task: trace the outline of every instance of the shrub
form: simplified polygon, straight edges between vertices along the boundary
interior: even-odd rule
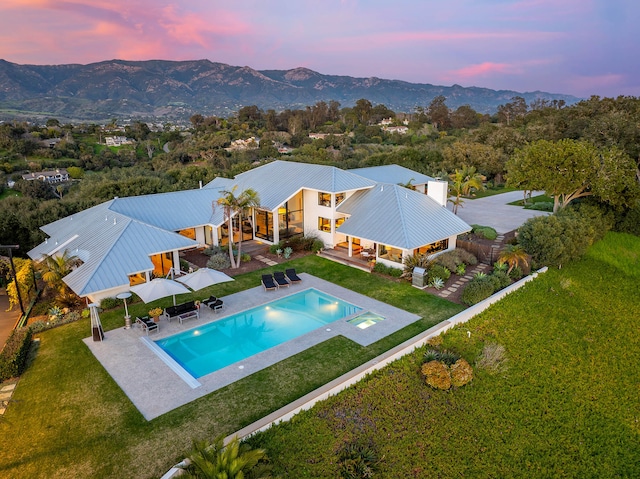
[[[424,355],[424,361],[427,362],[434,361],[432,360],[440,361],[450,366],[457,362],[460,358],[459,355],[451,351],[446,350],[442,351],[435,349],[428,349]]]
[[[373,271],[381,274],[385,274],[393,277],[398,278],[403,275],[403,270],[386,265],[380,262],[376,262]]]
[[[487,226],[475,225],[475,223],[472,227],[472,233],[481,238],[489,240],[495,240],[497,237],[497,233],[495,229],[491,227]]]
[[[107,310],[115,308],[121,305],[122,301],[116,298],[110,297],[106,297],[108,298],[103,298],[100,302],[100,307],[105,310]]]
[[[325,246],[323,241],[319,239],[314,239],[313,243],[312,241],[311,250],[312,252],[316,253],[321,250],[324,249],[324,245]]]
[[[502,289],[510,285],[512,281],[510,277],[506,272],[502,271],[494,271],[491,277],[494,278],[494,283],[496,286],[495,291]]]
[[[0,382],[21,375],[25,368],[28,355],[32,340],[32,332],[29,327],[25,327],[12,331],[3,349],[0,353]]]
[[[412,273],[415,267],[419,267],[424,268],[427,270],[433,265],[434,261],[430,256],[422,254],[415,254],[407,256],[403,259],[404,272],[408,274]]]
[[[454,249],[453,251],[448,251],[438,255],[434,260],[436,264],[440,265],[450,271],[456,271],[458,265],[462,263]]]
[[[293,251],[294,250],[290,247],[285,247],[284,250],[284,257],[285,259],[289,259]]]
[[[223,252],[221,248],[218,246],[212,246],[207,248],[206,247],[203,251],[203,254],[210,256],[221,253]]]
[[[440,361],[432,360],[422,365],[421,370],[422,373],[425,377],[426,384],[436,389],[447,390],[451,387],[451,377],[449,367]]]
[[[207,267],[213,269],[221,270],[222,269],[226,269],[230,268],[231,264],[230,259],[228,253],[224,253],[220,252],[211,256],[207,262]]]
[[[241,262],[247,262],[251,261],[251,256],[247,253],[242,253],[241,256]]]
[[[497,372],[504,369],[507,360],[505,347],[495,343],[487,343],[476,361],[476,367],[491,372]]]
[[[429,278],[433,278],[437,277],[445,281],[449,279],[451,274],[450,270],[439,264],[433,264],[428,271]]]
[[[524,208],[530,210],[543,211],[552,212],[554,206],[553,202],[536,202],[525,206]]]
[[[459,264],[458,264],[455,271],[456,271],[456,274],[460,276],[464,276],[466,273],[466,265],[463,263]]]
[[[532,258],[535,265],[560,266],[581,257],[592,244],[603,236],[613,225],[613,216],[605,210],[591,203],[585,202],[577,205],[568,207],[553,215],[532,218],[528,220],[520,227],[518,238],[523,248]]]
[[[479,262],[478,261],[477,257],[473,254],[461,248],[456,248],[454,251],[462,263],[464,263],[468,265],[475,265]]]
[[[430,280],[429,285],[434,287],[435,289],[439,290],[443,288],[445,284],[441,277],[435,277]]]
[[[450,367],[451,381],[452,386],[456,387],[460,387],[470,382],[473,378],[473,371],[471,367],[468,362],[464,359],[459,359]]]
[[[188,272],[190,268],[190,264],[186,260],[182,259],[179,260],[180,263],[180,267],[181,271],[186,272]]]
[[[475,304],[487,298],[493,294],[494,288],[492,281],[486,277],[472,279],[464,288],[461,298],[464,303],[470,306]]]
[[[276,254],[278,250],[282,251],[283,246],[282,242],[279,242],[279,243],[271,245],[270,244],[269,251],[272,254]]]
[[[518,280],[522,278],[523,276],[523,272],[521,268],[516,266],[512,270],[509,274],[508,276],[514,280]]]

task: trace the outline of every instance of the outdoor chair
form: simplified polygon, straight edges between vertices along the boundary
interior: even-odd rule
[[[287,279],[292,283],[297,283],[302,281],[302,279],[298,276],[297,275],[295,269],[286,269],[285,272]]]
[[[263,274],[262,277],[261,281],[265,291],[278,289],[278,285],[274,282],[274,277],[270,274]]]
[[[282,287],[284,286],[289,287],[290,285],[289,281],[285,278],[285,273],[278,271],[277,271],[273,273],[273,276],[278,285],[278,287]]]
[[[207,299],[203,300],[202,303],[203,304],[214,310],[214,312],[223,308],[223,301],[212,295]]]
[[[144,317],[136,317],[136,322],[147,335],[149,335],[149,332],[154,330],[157,332],[159,331],[158,324],[153,321],[154,320],[148,319],[150,318],[146,316]]]

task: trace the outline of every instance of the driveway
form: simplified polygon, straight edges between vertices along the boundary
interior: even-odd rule
[[[514,191],[477,199],[464,199],[464,202],[459,206],[457,215],[467,223],[493,227],[500,235],[516,229],[522,225],[527,219],[537,216],[545,216],[551,213],[533,210],[527,210],[522,207],[510,205],[508,203],[523,199],[523,191]],[[532,196],[543,194],[542,192],[534,192]],[[448,208],[452,210],[453,205],[449,203]]]

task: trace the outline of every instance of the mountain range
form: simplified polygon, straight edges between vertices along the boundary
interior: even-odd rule
[[[204,60],[184,61],[134,61],[112,60],[89,64],[43,65],[20,65],[0,59],[0,119],[39,119],[51,117],[71,121],[100,121],[106,119],[185,120],[194,114],[228,116],[244,106],[256,105],[263,110],[301,109],[321,101],[338,101],[342,107],[353,106],[358,99],[367,98],[373,105],[382,104],[397,112],[413,112],[419,106],[426,108],[435,96],[442,95],[451,110],[466,104],[482,113],[494,113],[498,106],[506,103],[516,96],[521,96],[529,103],[536,99],[562,100],[571,105],[580,99],[573,96],[541,92],[521,92],[474,87],[442,86],[376,78],[361,78],[323,74],[304,68],[285,70],[257,70]]]

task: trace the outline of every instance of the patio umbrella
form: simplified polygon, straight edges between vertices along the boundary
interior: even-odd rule
[[[233,281],[234,279],[220,271],[208,268],[201,268],[191,273],[187,274],[176,279],[177,280],[195,291],[216,284],[224,282]]]
[[[151,281],[130,287],[130,290],[135,293],[146,303],[169,296],[173,296],[173,304],[176,305],[175,295],[189,293],[191,292],[185,286],[178,282],[173,280],[162,278],[156,278]]]

